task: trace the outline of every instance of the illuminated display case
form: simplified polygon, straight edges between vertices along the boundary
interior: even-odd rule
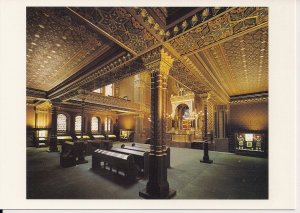
[[[36,128],[35,130],[34,128],[35,134],[35,145],[36,147],[40,147],[47,146],[49,142],[49,130],[51,129],[47,128]]]
[[[262,133],[253,132],[249,131],[251,132],[236,132],[235,135],[235,141],[236,153],[239,154],[245,153],[249,154],[253,154],[253,155],[257,154],[261,154],[266,153],[267,149],[267,145],[266,134]]]
[[[120,129],[120,141],[130,141],[132,138],[132,136],[134,132],[133,130]]]

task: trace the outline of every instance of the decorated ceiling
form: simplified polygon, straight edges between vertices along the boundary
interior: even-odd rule
[[[146,61],[157,48],[163,48],[174,60],[169,75],[197,94],[211,92],[221,104],[229,101],[231,96],[268,91],[268,9],[257,7],[240,7],[236,8],[226,7],[161,7],[142,8],[116,7],[109,8],[93,7],[59,7],[28,7],[26,23],[26,62],[26,76],[27,96],[47,99],[64,101],[78,95],[78,90],[83,89],[91,91],[97,88],[141,72],[147,71]]]

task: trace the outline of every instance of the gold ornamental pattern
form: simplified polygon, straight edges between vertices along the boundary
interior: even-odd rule
[[[104,43],[108,41],[101,36],[91,31],[84,26],[74,20],[72,16],[70,16],[65,8],[29,8],[27,10],[27,23],[26,27],[27,35],[26,67],[27,73],[27,87],[47,91],[54,87],[73,74],[78,71],[79,67],[94,57],[95,54],[100,55],[103,48],[107,47]]]
[[[191,90],[198,94],[204,93],[210,91],[210,87],[204,82],[202,76],[195,74],[182,63],[179,61],[175,61],[173,64],[173,66],[170,71],[170,75],[176,79],[177,80],[178,80],[185,85]]]
[[[207,46],[233,36],[247,31],[260,26],[268,22],[268,8],[264,7],[241,7],[233,9],[227,13],[222,14],[219,16],[208,22],[206,22],[187,32],[175,38],[170,40],[169,43],[182,55],[187,55],[200,50]]]
[[[92,23],[97,26],[132,50],[137,53],[141,52],[152,46],[158,42],[133,16],[124,8],[118,7],[112,8],[114,7],[100,8],[82,7],[80,8],[71,8]]]
[[[268,28],[265,27],[226,42],[208,49],[198,54],[198,57],[205,57],[214,68],[214,74],[225,83],[222,84],[228,86],[227,91],[230,96],[241,94],[254,93],[264,91],[268,91]]]

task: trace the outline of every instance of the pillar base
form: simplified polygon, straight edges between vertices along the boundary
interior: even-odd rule
[[[176,191],[170,188],[169,189],[169,193],[167,195],[163,196],[159,197],[161,196],[156,196],[150,195],[150,194],[146,192],[146,188],[144,189],[143,190],[139,192],[139,196],[145,199],[170,199],[176,195]]]
[[[209,163],[209,164],[213,163],[213,160],[200,160],[201,163]]]

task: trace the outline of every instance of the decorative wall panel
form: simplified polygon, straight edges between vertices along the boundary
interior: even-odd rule
[[[268,104],[267,100],[262,102],[241,103],[237,104],[230,104],[230,113],[229,122],[231,126],[231,131],[240,130],[268,130]]]

